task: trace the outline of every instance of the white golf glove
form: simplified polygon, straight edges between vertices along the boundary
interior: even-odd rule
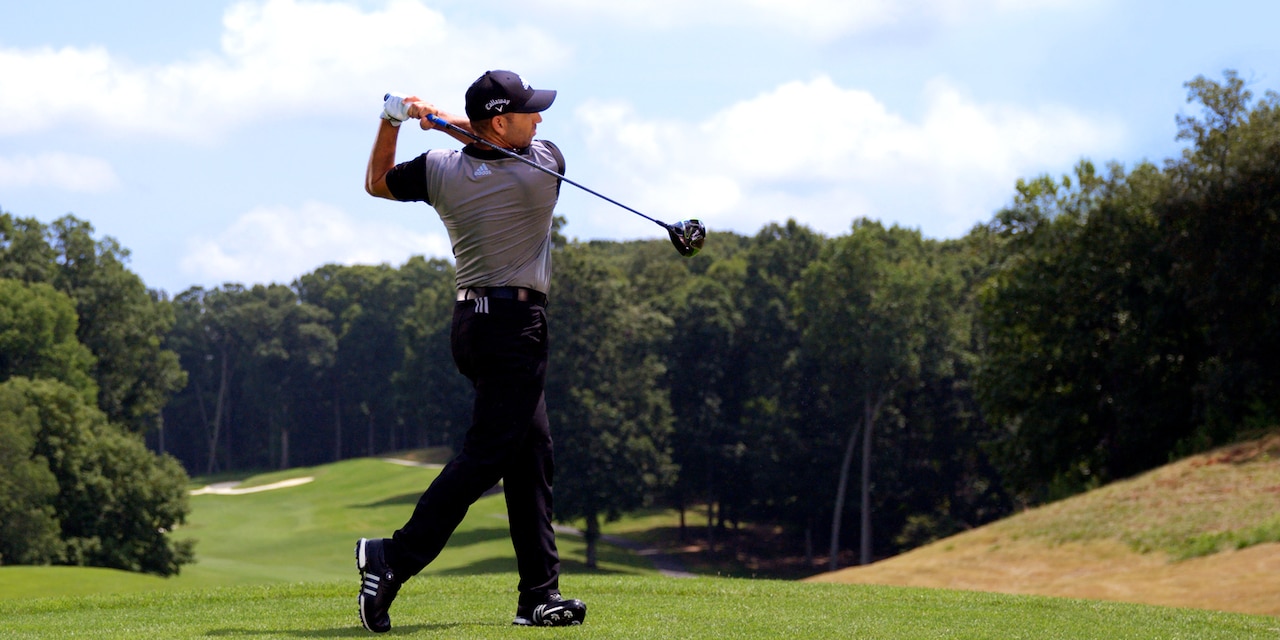
[[[408,111],[409,105],[404,102],[404,96],[394,93],[390,93],[385,96],[383,111],[381,115],[382,118],[389,121],[392,126],[398,127],[401,123],[409,118]]]

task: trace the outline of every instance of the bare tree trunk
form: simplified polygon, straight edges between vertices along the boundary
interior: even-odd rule
[[[716,545],[716,532],[714,527],[716,508],[716,502],[708,498],[707,509],[707,543],[709,552],[714,552]]]
[[[805,559],[806,567],[812,568],[815,559],[813,541],[813,528],[811,523],[806,525],[804,537]]]
[[[680,499],[678,504],[679,522],[679,539],[681,542],[685,542],[687,538],[686,521],[686,508],[684,500]]]
[[[864,422],[866,426],[863,435],[862,464],[860,555],[859,563],[863,565],[870,564],[872,560],[871,547],[871,531],[870,470],[872,438],[874,423],[874,414],[869,390],[864,397]]]
[[[280,469],[289,469],[289,430],[286,428],[281,428],[281,452]]]
[[[339,394],[335,391],[333,400],[334,410],[334,423],[335,427],[334,448],[334,461],[338,461],[342,460],[342,424],[340,398]]]
[[[368,409],[366,403],[361,403],[361,410],[364,412],[368,419],[367,446],[367,456],[373,457],[375,451],[374,444],[374,423],[372,413]]]
[[[396,437],[395,423],[394,419],[388,421],[388,451],[393,452],[397,451],[399,448]]]
[[[222,440],[222,445],[223,459],[221,465],[223,469],[230,470],[234,469],[234,462],[235,432],[233,428],[230,403],[228,400],[224,415],[225,428]]]
[[[212,474],[216,468],[216,460],[221,428],[229,383],[229,365],[225,346],[220,349],[221,361],[219,387],[208,445],[209,444],[206,474]]]
[[[838,567],[838,562],[840,531],[849,473],[852,462],[853,454],[861,423],[856,421],[852,429],[848,440],[839,475],[837,490],[832,519],[828,569],[834,572]]]
[[[586,516],[586,529],[584,533],[584,539],[586,543],[586,566],[593,569],[598,568],[597,543],[601,536],[598,514],[591,513]]]
[[[193,386],[196,394],[198,406],[202,423],[205,429],[206,442],[212,438],[213,428],[208,417],[208,413],[203,395],[203,387],[197,381]]]
[[[896,383],[878,395],[873,404],[871,391],[867,391],[864,396],[864,421],[867,429],[863,432],[864,444],[862,455],[861,519],[860,564],[870,564],[872,560],[872,536],[871,519],[872,509],[870,497],[872,436],[875,420],[884,402],[892,395],[893,389],[899,383]]]

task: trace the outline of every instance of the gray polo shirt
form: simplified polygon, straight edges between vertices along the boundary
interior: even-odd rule
[[[432,150],[411,161],[397,165],[387,177],[388,188],[397,200],[426,202],[434,207],[449,233],[456,264],[458,288],[494,286],[519,286],[550,294],[551,264],[551,223],[561,180],[493,150],[470,145],[462,150]],[[555,144],[536,139],[521,155],[551,170],[563,173],[563,157]]]

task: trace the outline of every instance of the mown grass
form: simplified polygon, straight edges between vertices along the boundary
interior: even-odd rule
[[[358,537],[386,537],[406,522],[422,492],[440,471],[436,469],[404,466],[373,459],[359,459],[313,468],[266,474],[249,479],[244,486],[258,486],[298,477],[314,477],[312,482],[297,487],[236,496],[193,496],[190,523],[174,535],[197,539],[198,563],[185,568],[175,582],[181,585],[204,586],[270,582],[318,581],[349,578],[355,574],[352,550]],[[511,571],[515,566],[502,495],[496,494],[480,499],[471,509],[439,558],[427,570],[428,574],[469,574]],[[601,550],[600,565],[606,571],[637,572],[650,570],[644,560],[613,548]],[[559,540],[566,567],[580,566],[586,556],[581,540],[563,536]]]
[[[464,638],[544,637],[545,633],[577,638],[885,638],[1280,638],[1279,618],[1118,603],[934,589],[714,578],[673,579],[657,576],[646,560],[605,544],[600,548],[601,570],[583,567],[584,543],[570,535],[558,537],[564,566],[562,589],[589,604],[588,623],[577,629],[548,630],[511,628],[516,580],[502,497],[494,494],[477,502],[438,561],[405,586],[394,608],[392,636]],[[95,569],[59,567],[0,567],[0,638],[194,638],[227,637],[278,638],[370,636],[360,628],[355,611],[356,574],[351,551],[356,537],[388,535],[406,519],[420,493],[438,471],[365,459],[246,478],[248,487],[299,477],[314,477],[309,484],[241,496],[193,495],[190,523],[174,535],[197,540],[198,563],[169,579]],[[610,526],[614,533],[643,536],[671,514],[651,513]]]
[[[657,638],[879,638],[1138,639],[1227,639],[1274,638],[1280,631],[1280,620],[1267,617],[1087,601],[953,591],[710,578],[676,579],[651,576],[568,575],[564,580],[566,591],[588,602],[588,622],[573,629],[532,629],[512,627],[514,575],[428,576],[408,582],[392,610],[393,628],[387,637],[491,638],[596,638],[650,640]],[[353,582],[338,583],[278,584],[57,599],[0,601],[0,637],[43,638],[85,637],[102,638],[258,638],[373,637],[358,627]]]
[[[200,495],[191,497],[192,512],[186,525],[173,533],[176,539],[196,539],[197,563],[184,566],[180,575],[168,579],[106,570],[72,567],[0,567],[0,599],[203,588],[221,586],[355,579],[353,548],[358,537],[387,537],[409,517],[418,497],[439,470],[396,465],[374,459],[359,459],[313,468],[302,468],[247,477],[242,487],[260,486],[292,478],[313,477],[313,482],[295,487],[243,495]],[[501,494],[483,498],[474,505],[441,556],[427,569],[426,574],[463,575],[513,571],[515,566]],[[599,561],[604,572],[637,573],[653,572],[648,561],[617,548],[601,546]],[[580,568],[585,560],[585,545],[580,539],[562,535],[558,539],[566,569]]]

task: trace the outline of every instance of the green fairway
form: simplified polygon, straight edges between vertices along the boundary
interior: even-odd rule
[[[491,495],[475,505],[438,561],[404,587],[393,609],[393,636],[468,638],[539,637],[547,633],[579,638],[885,638],[1163,638],[1280,638],[1280,619],[1174,608],[928,589],[715,578],[674,579],[657,575],[644,559],[605,544],[600,547],[601,569],[585,569],[581,539],[559,536],[565,566],[561,585],[567,596],[584,599],[589,606],[588,622],[580,628],[550,631],[512,627],[517,581],[501,495]],[[351,549],[357,536],[386,536],[409,516],[417,497],[438,471],[367,459],[251,477],[240,488],[311,477],[305,484],[241,495],[193,495],[191,523],[174,535],[198,539],[198,561],[170,579],[99,569],[68,567],[0,567],[0,638],[166,638],[252,637],[257,638],[373,637],[360,628],[354,605],[358,581]]]
[[[398,465],[375,459],[358,459],[310,469],[296,469],[249,478],[241,487],[261,486],[287,479],[311,477],[313,481],[298,486],[241,495],[196,495],[191,498],[192,512],[187,525],[174,533],[177,539],[196,538],[197,563],[184,566],[179,576],[167,579],[124,572],[78,567],[0,567],[0,599],[202,588],[220,586],[342,580],[357,581],[353,550],[358,537],[386,537],[406,521],[421,493],[439,470]],[[515,563],[507,528],[504,500],[500,494],[483,498],[474,505],[440,557],[425,572],[429,575],[460,575],[514,571]],[[649,561],[613,547],[601,546],[599,562],[603,572],[651,573]],[[586,548],[580,539],[562,535],[558,539],[566,572],[581,568]]]
[[[1065,638],[1198,640],[1278,637],[1280,622],[1276,618],[1076,600],[993,595],[986,593],[712,578],[676,579],[653,576],[565,575],[565,591],[588,602],[588,621],[580,628],[547,630],[512,627],[514,574],[466,576],[426,576],[408,582],[393,608],[391,637],[496,638],[560,637],[653,640],[660,638],[987,638],[1039,640]],[[358,627],[354,581],[253,586],[57,599],[0,601],[0,637],[189,638],[247,637],[258,638],[375,637]]]
[[[174,583],[179,586],[205,586],[258,583],[317,581],[355,578],[353,547],[358,537],[387,537],[407,520],[421,494],[439,470],[393,464],[377,459],[358,459],[320,467],[256,476],[242,486],[259,486],[293,478],[312,477],[314,481],[300,486],[243,495],[201,495],[192,497],[193,511],[189,524],[176,535],[197,538],[198,563],[185,567]],[[503,497],[499,493],[481,499],[473,506],[439,558],[427,570],[427,574],[468,574],[515,570],[514,556],[509,537]],[[605,571],[649,571],[645,562],[615,549],[600,559]],[[571,567],[584,556],[581,540],[560,536],[565,562]]]

